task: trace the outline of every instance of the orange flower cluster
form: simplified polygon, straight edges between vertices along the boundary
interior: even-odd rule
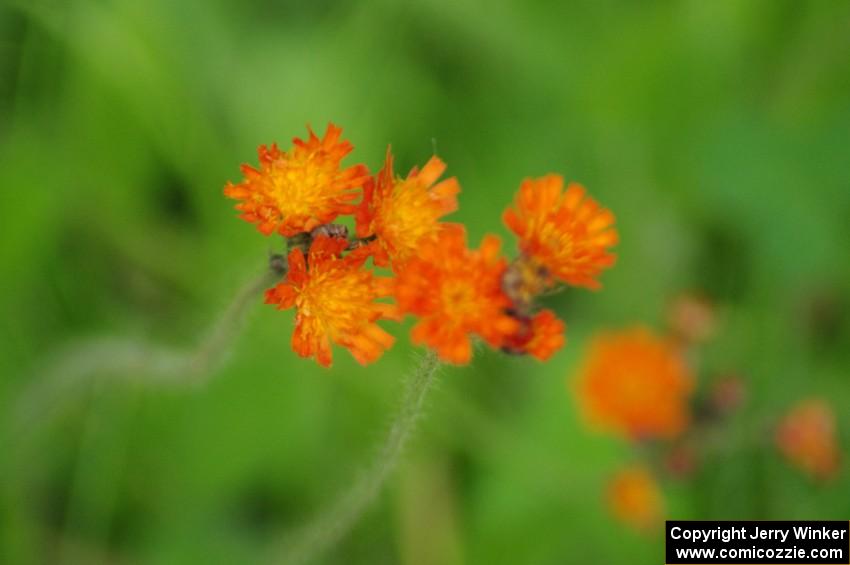
[[[840,468],[840,453],[837,436],[835,415],[831,407],[826,401],[814,398],[801,401],[783,418],[776,431],[776,442],[779,449],[788,461],[815,479],[823,480],[833,478]]]
[[[651,531],[658,527],[662,521],[664,504],[661,489],[647,469],[641,466],[634,466],[625,469],[618,473],[611,481],[608,486],[606,496],[609,508],[613,515],[619,520],[640,531]]]
[[[689,399],[694,387],[694,379],[688,366],[670,340],[656,336],[647,329],[639,327],[626,331],[599,335],[592,342],[588,356],[580,373],[578,388],[579,401],[588,420],[593,423],[620,433],[631,439],[644,439],[654,437],[672,438],[684,431],[690,419]]]
[[[471,360],[473,336],[509,353],[528,354],[545,361],[564,344],[565,325],[552,311],[538,308],[535,299],[560,283],[598,289],[598,275],[615,262],[609,250],[617,241],[613,215],[586,196],[583,188],[574,184],[563,190],[563,179],[555,175],[522,182],[515,209],[507,209],[503,219],[519,239],[520,256],[510,262],[500,255],[500,241],[488,235],[477,249],[469,249],[463,225],[443,223],[441,218],[457,209],[460,187],[455,177],[441,180],[447,165],[435,155],[421,169],[415,168],[405,177],[396,176],[389,149],[382,169],[373,176],[363,164],[343,168],[342,161],[354,148],[341,138],[341,129],[331,124],[321,140],[311,129],[307,141],[295,138],[289,151],[259,146],[259,168],[243,165],[244,178],[239,184],[227,183],[224,194],[239,201],[235,208],[265,236],[276,232],[286,238],[290,249],[284,279],[266,294],[266,302],[281,309],[296,308],[292,347],[302,357],[314,357],[324,367],[332,364],[331,342],[346,347],[361,364],[373,363],[394,341],[376,322],[409,314],[418,318],[411,335],[413,342],[433,348],[442,360],[460,365]],[[346,226],[332,223],[344,215],[353,217],[354,237],[349,238]],[[375,267],[389,267],[393,277],[379,277],[366,265],[369,258]]]

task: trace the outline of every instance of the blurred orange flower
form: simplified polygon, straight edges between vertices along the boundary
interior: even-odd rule
[[[529,318],[517,317],[521,327],[509,337],[503,347],[507,352],[517,354],[529,354],[541,361],[546,361],[565,344],[564,332],[565,328],[564,322],[557,318],[551,310],[546,309]]]
[[[500,241],[494,236],[485,237],[479,250],[467,249],[465,230],[459,225],[445,225],[435,240],[424,243],[415,256],[411,257],[396,277],[395,295],[400,313],[411,313],[421,318],[412,331],[412,341],[432,347],[444,361],[462,365],[470,360],[472,351],[469,334],[477,334],[493,347],[501,347],[508,336],[518,330],[519,323],[505,312],[511,303],[501,290],[501,278],[506,266],[505,261],[499,257]]]
[[[667,315],[669,327],[672,333],[686,345],[700,344],[709,341],[717,332],[717,315],[715,307],[707,298],[694,294],[681,294],[671,303]]]
[[[315,357],[320,365],[331,366],[332,357],[330,342],[334,342],[348,349],[358,362],[365,365],[378,359],[394,342],[394,338],[374,323],[378,319],[391,316],[393,310],[390,305],[374,302],[377,297],[390,295],[391,289],[390,280],[379,278],[361,267],[369,255],[362,249],[353,250],[344,257],[339,256],[348,245],[348,240],[320,235],[312,243],[306,258],[300,248],[293,249],[288,256],[288,271],[284,281],[266,292],[265,303],[274,304],[280,309],[296,308],[295,329],[292,339],[292,349],[302,357]]]
[[[615,517],[625,523],[641,531],[651,531],[660,525],[663,517],[663,494],[652,476],[644,467],[634,466],[626,469],[618,473],[609,484],[607,490],[607,500],[609,508]]]
[[[840,466],[840,454],[837,437],[835,415],[830,405],[822,399],[813,398],[799,402],[783,419],[776,430],[776,442],[779,449],[789,462],[816,479],[829,479],[836,475]]]
[[[688,399],[694,389],[694,379],[689,368],[672,343],[651,333],[648,329],[638,327],[633,329],[614,333],[603,333],[594,338],[580,372],[577,388],[579,401],[587,418],[591,423],[620,432],[633,440],[656,436],[671,438],[680,434],[689,423],[689,410]]]
[[[357,234],[361,239],[373,236],[377,239],[373,245],[375,265],[385,266],[390,262],[403,262],[415,253],[419,245],[427,240],[434,240],[440,228],[439,218],[458,209],[457,197],[460,187],[456,179],[452,178],[437,182],[447,166],[437,157],[432,157],[421,170],[414,170],[404,179],[396,177],[393,171],[393,156],[388,148],[385,164],[373,183],[366,184],[363,201],[357,212]]]
[[[596,278],[604,268],[612,267],[616,257],[607,250],[618,242],[617,231],[613,228],[614,216],[609,210],[600,207],[593,199],[585,197],[585,190],[580,184],[571,183],[563,193],[563,178],[559,175],[548,175],[538,179],[527,179],[522,182],[515,203],[515,208],[508,208],[503,215],[504,222],[519,238],[519,246],[522,253],[544,268],[550,277],[571,285],[596,289],[601,287]]]
[[[241,166],[245,179],[237,184],[228,183],[224,190],[226,196],[241,201],[235,207],[242,212],[241,218],[256,225],[260,232],[268,236],[275,231],[286,237],[310,231],[318,226],[333,221],[338,215],[354,213],[355,205],[351,202],[359,196],[359,189],[368,180],[368,171],[364,165],[355,165],[346,169],[340,169],[341,161],[354,147],[347,141],[340,141],[341,129],[330,123],[323,139],[319,139],[308,126],[309,138],[305,141],[297,138],[293,140],[294,146],[290,152],[281,151],[275,143],[269,148],[262,144],[258,150],[260,170],[247,165]]]

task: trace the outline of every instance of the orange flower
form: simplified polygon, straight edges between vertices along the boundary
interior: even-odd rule
[[[504,346],[505,351],[515,354],[529,354],[541,361],[547,361],[565,342],[564,332],[565,328],[564,322],[557,318],[551,310],[546,309],[539,312],[532,317],[515,316],[520,323],[520,329],[508,338]]]
[[[646,531],[653,530],[660,524],[663,514],[663,496],[659,487],[649,472],[644,467],[630,467],[617,474],[610,483],[607,489],[607,499],[608,505],[615,517],[625,523],[639,530]]]
[[[708,299],[695,294],[682,294],[676,298],[670,306],[668,312],[668,325],[672,333],[685,345],[693,345],[709,341],[716,333],[717,328],[716,309]]]
[[[518,330],[519,323],[505,312],[511,303],[501,290],[501,278],[506,266],[504,260],[499,257],[499,239],[493,236],[486,237],[477,251],[466,248],[466,235],[462,226],[446,225],[435,240],[424,243],[415,256],[411,257],[396,277],[395,297],[400,312],[413,314],[422,318],[412,329],[412,338],[415,343],[423,343],[433,348],[443,360],[457,364],[467,363],[471,357],[470,333],[478,334],[493,347],[502,347],[509,335]]]
[[[269,148],[262,144],[258,150],[260,170],[247,165],[241,166],[245,179],[239,184],[228,183],[224,190],[226,196],[241,201],[235,207],[242,212],[241,218],[257,225],[260,232],[268,236],[275,231],[286,237],[309,231],[320,225],[333,221],[338,215],[354,213],[355,205],[351,202],[358,197],[358,190],[368,179],[368,171],[364,165],[357,165],[344,169],[340,168],[341,161],[354,147],[347,141],[340,141],[341,129],[329,123],[324,138],[320,140],[308,126],[309,138],[306,142],[297,138],[293,139],[294,146],[290,152],[282,152],[275,143]]]
[[[330,367],[332,359],[330,340],[347,348],[358,362],[365,365],[378,359],[393,343],[394,339],[374,322],[380,318],[390,316],[391,306],[375,302],[376,297],[388,295],[391,291],[389,280],[377,278],[362,267],[368,255],[358,249],[341,258],[340,253],[348,246],[347,240],[320,235],[312,243],[306,259],[300,248],[293,249],[288,256],[288,271],[284,281],[266,292],[266,303],[275,304],[280,309],[296,308],[295,329],[292,339],[292,349],[302,357],[315,357],[319,364]]]
[[[519,245],[521,252],[546,269],[551,277],[565,283],[596,289],[601,286],[596,279],[602,270],[613,265],[616,257],[606,250],[618,242],[617,232],[613,229],[614,217],[609,210],[601,208],[592,198],[585,198],[585,190],[580,184],[571,183],[563,193],[563,178],[558,175],[548,175],[539,179],[527,179],[522,182],[515,203],[515,208],[508,208],[503,215],[504,222],[520,239]]]
[[[694,380],[688,367],[672,343],[656,336],[643,327],[625,331],[599,335],[593,341],[580,373],[577,391],[584,412],[589,422],[622,433],[633,440],[651,436],[674,437],[681,433],[689,422],[688,399],[693,390]]]
[[[393,172],[393,156],[388,148],[384,166],[375,179],[374,185],[369,184],[364,191],[364,198],[357,215],[357,236],[363,238],[375,236],[376,241],[373,247],[375,265],[384,266],[390,262],[402,262],[414,255],[423,241],[435,239],[441,227],[438,220],[443,216],[456,210],[458,205],[456,196],[460,190],[457,180],[452,178],[436,183],[447,167],[437,156],[432,157],[421,171],[413,170],[406,179],[397,178]]]
[[[782,454],[793,464],[816,479],[828,479],[834,477],[840,467],[840,455],[836,433],[836,425],[834,412],[828,403],[820,399],[808,399],[797,404],[782,420],[776,432],[776,443]]]

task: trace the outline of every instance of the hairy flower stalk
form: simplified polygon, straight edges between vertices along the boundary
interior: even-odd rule
[[[279,256],[271,256],[268,268],[239,288],[233,298],[196,346],[183,349],[169,347],[132,338],[94,338],[71,345],[52,358],[20,396],[14,415],[16,428],[28,434],[45,422],[45,414],[56,414],[60,404],[72,400],[96,382],[102,379],[152,385],[185,387],[201,385],[208,380],[226,357],[239,334],[249,309],[260,302],[263,291],[281,277],[283,265]]]
[[[305,564],[315,560],[344,537],[377,497],[385,483],[396,467],[407,443],[423,411],[425,399],[434,382],[441,363],[434,353],[428,352],[421,360],[419,364],[407,378],[400,406],[385,439],[373,461],[347,491],[343,492],[339,498],[309,524],[284,542],[281,555],[272,562],[290,565]]]

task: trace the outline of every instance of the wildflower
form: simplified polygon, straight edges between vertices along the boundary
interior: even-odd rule
[[[550,278],[572,285],[596,289],[601,286],[596,279],[602,270],[615,264],[615,256],[607,251],[618,241],[617,232],[613,229],[614,217],[610,211],[600,207],[592,198],[585,198],[585,190],[580,184],[571,183],[563,193],[563,178],[558,175],[548,175],[538,179],[527,179],[522,182],[515,203],[515,208],[508,208],[503,215],[504,222],[519,238],[519,247],[525,259],[545,270]]]
[[[675,478],[684,479],[691,477],[697,469],[700,463],[699,452],[691,442],[683,441],[672,445],[664,457],[664,466],[667,472]]]
[[[592,341],[589,353],[580,372],[577,392],[584,412],[590,422],[621,433],[632,439],[640,439],[653,436],[675,437],[685,429],[689,421],[688,398],[693,390],[693,378],[687,365],[670,342],[656,336],[646,329],[638,327],[627,331],[599,335]]]
[[[375,302],[376,297],[390,295],[391,287],[388,279],[378,278],[362,267],[368,255],[360,249],[350,252],[344,257],[339,256],[348,244],[347,240],[320,235],[312,243],[306,257],[300,248],[293,249],[288,256],[288,271],[284,281],[266,292],[266,303],[277,305],[278,309],[296,308],[295,329],[292,339],[292,349],[302,357],[315,357],[319,364],[330,367],[332,359],[330,343],[332,341],[348,349],[358,362],[365,365],[378,359],[395,340],[375,323],[377,319],[390,317],[392,309],[389,305]]]
[[[364,165],[357,165],[341,170],[341,161],[354,147],[347,141],[340,141],[341,129],[330,123],[323,139],[319,139],[309,127],[309,138],[305,141],[295,138],[292,150],[288,152],[281,151],[275,143],[269,148],[262,144],[258,150],[260,169],[242,165],[244,180],[238,184],[228,183],[224,190],[226,196],[241,201],[235,207],[242,212],[241,218],[257,225],[258,230],[267,236],[276,231],[286,237],[291,237],[332,221],[339,215],[353,213],[356,207],[352,201],[358,198],[359,190],[368,179],[368,171]]]
[[[715,379],[710,388],[708,401],[710,409],[714,414],[721,415],[727,415],[733,412],[746,402],[747,392],[747,387],[744,380],[741,376],[731,373]]]
[[[668,310],[668,324],[673,334],[686,345],[703,343],[710,340],[716,334],[717,324],[715,308],[708,299],[695,295],[685,294],[676,298]]]
[[[506,343],[503,348],[506,352],[516,354],[529,354],[541,361],[546,361],[558,350],[562,347],[565,342],[564,332],[565,324],[550,310],[546,309],[539,312],[532,317],[513,315],[521,323],[518,331],[508,337]]]
[[[471,345],[469,334],[477,334],[493,347],[502,347],[509,335],[517,331],[520,323],[505,312],[511,303],[501,290],[501,278],[506,266],[504,260],[498,256],[500,241],[494,236],[486,237],[478,250],[467,249],[465,231],[461,225],[445,225],[434,241],[425,242],[416,254],[407,261],[404,269],[398,272],[395,289],[395,296],[400,313],[412,313],[420,318],[411,333],[413,342],[433,347],[444,361],[459,364],[467,363],[471,357]]]
[[[437,156],[432,157],[421,170],[413,170],[406,179],[397,178],[393,171],[393,156],[388,148],[385,164],[372,183],[366,185],[363,202],[357,212],[357,235],[362,238],[375,237],[373,249],[375,265],[385,266],[390,262],[403,262],[416,253],[419,246],[426,241],[433,241],[441,228],[439,221],[441,217],[457,209],[457,195],[460,189],[457,179],[451,178],[437,182],[447,166]]]
[[[816,479],[828,479],[834,477],[840,467],[840,456],[837,438],[835,416],[829,404],[823,400],[812,398],[798,403],[781,421],[776,432],[776,442],[779,449],[789,462]]]
[[[609,484],[607,490],[607,500],[609,508],[617,519],[641,531],[647,531],[652,530],[660,524],[663,514],[663,496],[659,487],[652,476],[645,468],[636,466],[625,469],[618,473]]]

